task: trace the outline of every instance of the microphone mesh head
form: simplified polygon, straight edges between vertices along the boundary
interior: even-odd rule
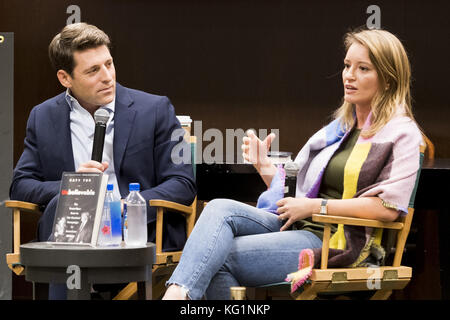
[[[100,123],[106,125],[107,121],[108,121],[109,117],[110,116],[108,111],[104,109],[98,109],[94,114],[95,123]]]

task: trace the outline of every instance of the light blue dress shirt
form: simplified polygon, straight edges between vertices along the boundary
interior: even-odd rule
[[[69,89],[67,89],[65,98],[70,108],[70,125],[72,145],[73,154],[74,158],[75,170],[77,170],[81,164],[91,160],[93,141],[95,129],[95,121],[91,114],[81,106],[77,100],[71,95]],[[108,111],[110,115],[110,117],[107,123],[102,160],[108,162],[109,166],[105,172],[108,176],[108,183],[114,185],[113,191],[115,196],[120,199],[121,198],[117,180],[114,168],[113,151],[115,98],[110,104],[99,107]]]

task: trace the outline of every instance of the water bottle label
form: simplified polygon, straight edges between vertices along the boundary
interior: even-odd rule
[[[126,241],[128,238],[128,229],[127,212],[127,203],[125,202],[123,206],[124,206],[123,211],[123,226],[124,240]]]
[[[102,234],[106,236],[111,234],[111,229],[110,225],[106,222],[107,223],[104,223],[101,229]]]
[[[118,240],[116,241],[120,242],[121,241],[122,237],[122,221],[121,204],[119,201],[115,201],[110,203],[111,228],[112,237],[115,238],[120,238],[120,241]]]

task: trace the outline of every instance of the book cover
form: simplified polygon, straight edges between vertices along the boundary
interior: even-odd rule
[[[103,209],[108,176],[102,173],[86,173],[64,172],[62,176],[59,196],[52,233],[53,241],[57,243],[72,244],[86,244],[96,246]]]

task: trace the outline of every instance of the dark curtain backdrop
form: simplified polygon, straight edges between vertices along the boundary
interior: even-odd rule
[[[377,4],[381,10],[381,26],[397,35],[403,42],[410,56],[413,72],[414,112],[419,123],[435,145],[437,157],[450,157],[449,103],[448,95],[449,80],[449,1],[338,1],[328,0],[306,1],[147,1],[132,0],[124,1],[0,0],[0,31],[15,32],[14,127],[14,159],[16,163],[22,151],[27,119],[32,106],[63,91],[47,58],[47,47],[52,38],[66,23],[68,5],[75,4],[81,8],[81,20],[98,26],[111,36],[118,81],[123,85],[162,95],[167,95],[174,104],[177,114],[188,114],[195,120],[202,120],[203,131],[214,127],[225,133],[225,129],[272,128],[280,129],[280,149],[296,153],[314,132],[329,121],[333,110],[340,104],[342,97],[341,73],[343,56],[342,37],[347,30],[366,24],[368,5]]]

